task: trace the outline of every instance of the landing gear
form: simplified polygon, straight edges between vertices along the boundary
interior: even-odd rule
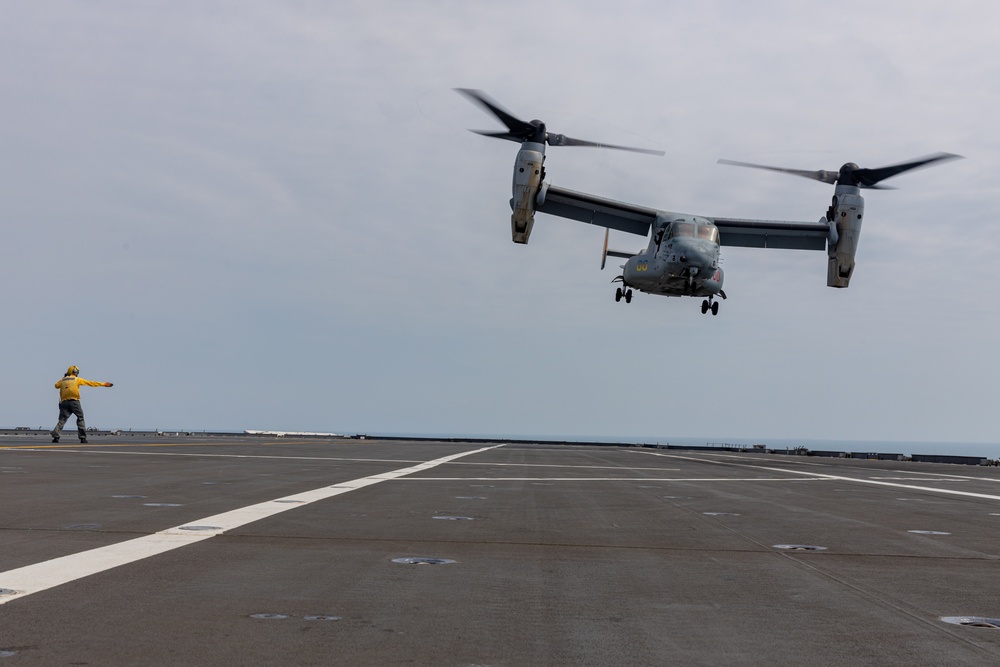
[[[624,290],[620,287],[616,289],[616,293],[615,298],[616,302],[620,302],[624,296],[626,303],[630,303],[632,299],[632,290],[627,288]]]
[[[714,297],[710,296],[707,300],[703,300],[702,304],[701,309],[702,314],[706,314],[710,309],[713,316],[717,316],[719,309],[719,303],[714,301]]]

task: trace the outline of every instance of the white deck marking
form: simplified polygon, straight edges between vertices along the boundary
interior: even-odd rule
[[[963,491],[890,482],[876,479],[868,479],[813,472],[806,472],[782,468],[725,462],[699,458],[655,453],[648,453],[652,455],[689,460],[704,463],[711,463],[716,465],[731,466],[761,470],[766,470],[803,476],[803,478],[822,479],[892,487],[943,494],[978,498],[992,500],[1000,500],[1000,495],[987,494]],[[947,480],[953,482],[958,480]]]
[[[889,482],[872,479],[865,479],[842,476],[813,473],[810,475],[833,480],[892,487],[931,492],[941,494],[962,496],[993,500],[1000,500],[1000,495],[987,494],[947,489]],[[783,472],[793,472],[793,471],[776,468],[766,468],[766,469]],[[956,480],[949,480],[947,481],[953,482]]]
[[[562,477],[413,477],[406,480],[415,482],[424,481],[535,481],[558,482],[623,482],[634,483],[657,482],[729,482],[778,481],[782,482],[795,481],[827,481],[826,477],[812,476],[791,478],[785,477],[728,478],[678,478],[614,477],[574,477],[570,478]]]
[[[899,476],[895,477],[887,476],[873,476],[868,479],[877,480],[904,481],[937,482],[962,483],[970,480],[967,479],[946,477],[932,477],[928,478],[920,477],[913,477]]]
[[[420,463],[416,460],[337,457],[268,455],[221,454],[198,452],[127,451],[71,448],[42,448],[15,448],[20,452],[43,453],[63,453],[152,456],[208,458],[221,458],[319,461],[369,462],[388,463]],[[499,462],[478,463],[458,461],[455,465],[491,467],[571,468],[578,469],[636,470],[678,471],[680,468],[627,468],[619,466],[514,463]],[[158,445],[164,447],[173,446],[170,444]],[[15,449],[0,447],[0,450]],[[140,445],[144,447],[150,447],[153,445]]]
[[[0,573],[0,605],[63,584],[204,540],[242,526],[298,507],[382,482],[427,470],[463,457],[493,449],[503,445],[497,445],[451,455],[405,468],[378,474],[268,501],[192,521],[146,536],[30,565]]]
[[[909,475],[924,475],[934,477],[964,479],[994,483],[1000,483],[1000,479],[966,475],[960,475],[913,470],[896,470],[886,469],[882,472],[891,472]],[[705,452],[705,455],[712,456],[716,456],[720,458],[734,458],[744,460],[750,460],[765,461],[769,463],[774,463],[773,459],[758,457],[741,456],[734,454],[725,454],[710,452]],[[816,466],[831,467],[830,463],[800,461],[796,460],[794,464],[804,466]],[[854,470],[864,470],[864,468],[859,468],[855,467]],[[926,480],[929,481],[939,481],[937,480]]]

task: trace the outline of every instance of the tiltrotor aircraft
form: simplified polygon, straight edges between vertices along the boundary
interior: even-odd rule
[[[624,203],[551,185],[545,179],[545,146],[590,146],[661,155],[661,151],[590,142],[548,132],[544,122],[537,120],[527,122],[513,116],[480,90],[456,89],[499,119],[508,129],[498,132],[472,130],[486,136],[514,141],[521,144],[514,167],[511,206],[512,241],[523,244],[528,243],[536,211],[606,227],[601,269],[609,256],[627,259],[622,273],[611,282],[621,282],[614,298],[631,303],[633,290],[657,295],[702,297],[701,313],[719,314],[716,296],[726,299],[720,262],[720,246],[826,250],[828,257],[827,285],[839,288],[848,287],[854,268],[864,209],[861,188],[887,189],[877,183],[912,169],[961,156],[939,153],[895,165],[871,169],[847,162],[837,171],[808,171],[721,160],[722,164],[758,168],[788,173],[835,185],[832,203],[818,223],[711,217],[677,213]],[[609,229],[650,237],[646,249],[635,253],[607,250]]]

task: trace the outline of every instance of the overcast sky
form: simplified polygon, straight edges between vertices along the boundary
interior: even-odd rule
[[[994,2],[662,2],[466,2],[202,2],[4,2],[0,24],[1,371],[0,426],[51,426],[56,416],[55,381],[74,363],[85,378],[116,383],[114,389],[83,389],[89,425],[105,428],[272,429],[340,432],[564,436],[591,438],[816,439],[997,442],[1000,216],[1000,5]],[[825,213],[833,187],[790,176],[718,165],[720,158],[832,171],[848,160],[873,168],[944,150],[967,158],[893,178],[897,190],[866,192],[866,221],[850,289],[828,289],[823,252],[723,248],[727,299],[716,318],[700,314],[700,300],[637,295],[630,305],[613,301],[617,261],[599,271],[603,229],[539,214],[529,246],[511,244],[508,201],[516,145],[467,132],[501,127],[452,88],[482,88],[519,117],[545,119],[550,130],[581,138],[664,149],[665,158],[580,148],[550,148],[546,165],[551,183],[641,205],[701,215],[816,221]],[[646,245],[640,237],[612,232],[611,247],[634,251]]]

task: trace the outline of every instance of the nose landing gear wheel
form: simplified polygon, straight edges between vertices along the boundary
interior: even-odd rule
[[[630,303],[632,299],[632,291],[633,290],[629,289],[625,292],[625,299],[626,303]]]
[[[615,300],[616,302],[620,302],[623,296],[623,292],[621,288],[617,288],[615,296]]]
[[[711,311],[714,317],[718,314],[719,308],[719,303],[717,302],[713,302],[711,306]]]
[[[703,302],[701,306],[701,312],[702,314],[706,314],[710,307],[709,303],[707,300],[703,300]]]

